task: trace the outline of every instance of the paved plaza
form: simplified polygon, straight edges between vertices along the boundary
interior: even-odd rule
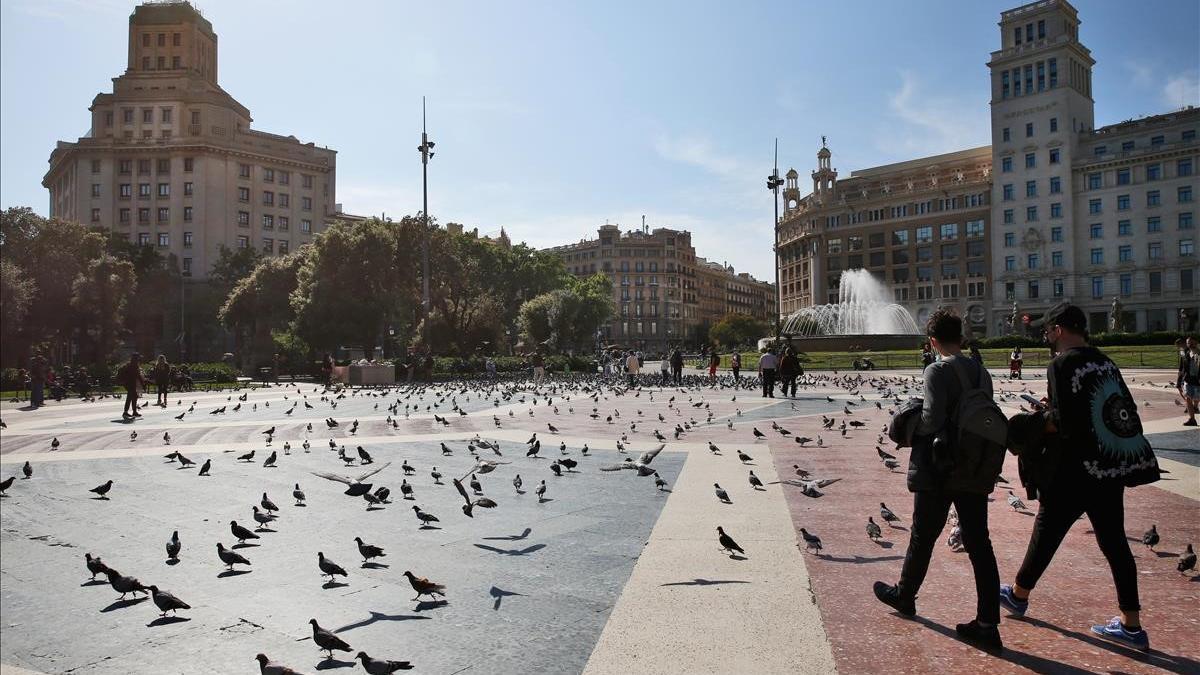
[[[324,393],[309,385],[174,395],[168,409],[148,407],[136,423],[121,420],[119,400],[53,403],[35,412],[10,402],[1,406],[0,475],[17,477],[0,504],[0,603],[3,609],[0,661],[6,673],[255,673],[258,652],[302,672],[361,669],[354,654],[412,662],[417,673],[692,673],[1039,672],[1200,673],[1200,577],[1176,572],[1177,555],[1187,543],[1200,544],[1200,432],[1185,429],[1165,371],[1125,372],[1166,475],[1160,483],[1128,492],[1126,524],[1138,563],[1143,615],[1154,648],[1146,656],[1092,638],[1087,627],[1117,613],[1112,580],[1085,520],[1073,528],[1023,619],[1003,618],[1004,654],[994,658],[955,639],[953,625],[974,615],[973,581],[966,555],[938,545],[914,620],[903,619],[873,599],[871,582],[897,579],[912,505],[902,470],[888,471],[875,453],[893,396],[917,395],[914,371],[810,376],[796,399],[764,399],[755,390],[720,387],[616,389],[591,382],[438,386]],[[1003,581],[1012,581],[1028,540],[1033,512],[1009,509],[999,489],[990,508],[991,530]],[[162,620],[152,600],[120,595],[85,569],[84,553],[192,605]],[[254,530],[253,510],[265,493],[279,508],[279,516],[238,552],[252,564],[231,574],[217,557],[216,545],[235,546],[230,520]],[[476,507],[468,519],[451,478],[464,479],[476,464],[472,447],[480,458],[506,463],[476,477],[496,508]],[[359,475],[391,463],[365,481],[391,489],[389,502],[375,506],[312,472]],[[794,464],[818,477],[841,478],[815,499],[779,479],[794,477]],[[902,518],[877,544],[863,530],[882,500]],[[1019,390],[1045,393],[1041,378],[1012,383],[995,374],[1007,413],[1017,412]],[[631,470],[598,470],[665,445],[650,465],[667,486]],[[312,617],[352,647],[328,660],[312,639]],[[416,600],[404,571],[446,585],[445,601]],[[813,556],[798,541],[801,526],[823,538],[824,552]],[[732,558],[718,549],[718,524],[746,551]],[[333,583],[318,570],[318,551],[346,569]],[[364,564],[354,537],[383,548],[387,555]],[[1140,535],[1154,523],[1163,539],[1154,553],[1140,545]],[[865,423],[842,432],[821,429],[822,416]],[[165,546],[174,530],[183,544],[178,561],[168,561]],[[1002,474],[1018,488],[1016,460],[1010,456]],[[550,464],[565,457],[577,465],[558,476]],[[422,529],[412,506],[440,519]],[[114,483],[105,500],[88,491],[108,480]],[[195,462],[190,468],[164,458],[174,451]],[[730,505],[715,499],[713,482],[728,490]],[[526,457],[533,433],[541,443],[539,457]],[[307,497],[302,507],[291,496],[297,482]],[[375,460],[360,467],[359,445]],[[402,481],[412,487],[413,500],[402,498]],[[765,486],[752,489],[750,470]],[[28,460],[33,478],[19,477]]]

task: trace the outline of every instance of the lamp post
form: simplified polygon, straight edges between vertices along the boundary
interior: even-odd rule
[[[430,225],[428,207],[427,176],[427,165],[434,155],[433,150],[435,143],[429,140],[425,124],[425,98],[422,97],[422,126],[421,143],[417,149],[421,153],[423,193],[423,210],[422,269],[423,340],[427,350],[431,349],[428,338],[429,328],[429,314],[431,309],[430,286],[430,264],[429,257],[430,235]]]
[[[779,216],[778,212],[779,196],[779,189],[783,182],[778,175],[778,141],[776,137],[775,142],[774,165],[773,171],[767,178],[767,187],[773,194],[774,216],[773,224],[774,244],[773,248],[774,258],[776,294],[777,305],[774,313],[775,317],[775,338],[779,340],[781,327],[780,315],[782,308],[782,297],[779,272],[779,243],[778,224]]]
[[[186,294],[185,292],[187,280],[192,275],[190,271],[181,268],[180,283],[180,331],[177,339],[179,343],[179,363],[185,363],[186,348],[185,343],[186,334],[185,327],[186,305]]]

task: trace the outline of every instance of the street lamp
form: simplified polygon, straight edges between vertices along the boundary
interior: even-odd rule
[[[186,335],[185,328],[186,302],[186,296],[185,291],[187,280],[192,276],[190,271],[181,267],[180,284],[180,331],[177,340],[179,344],[179,362],[184,364],[186,351],[185,340]]]
[[[777,341],[780,335],[780,314],[782,306],[782,297],[779,273],[779,247],[778,220],[779,188],[784,184],[778,173],[778,139],[775,138],[775,156],[773,172],[767,178],[767,187],[773,194],[774,213],[773,230],[775,242],[773,248],[774,256],[775,278],[777,305],[775,312],[775,335]]]
[[[422,304],[424,317],[423,326],[423,339],[427,350],[431,348],[428,338],[429,328],[429,314],[431,309],[430,286],[430,263],[429,259],[430,229],[428,206],[427,177],[427,166],[429,161],[434,155],[433,149],[436,144],[429,140],[425,124],[425,98],[422,97],[422,142],[417,149],[421,153],[423,192],[423,219],[424,223],[422,242]]]

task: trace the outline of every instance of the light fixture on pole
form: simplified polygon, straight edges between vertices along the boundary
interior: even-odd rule
[[[422,275],[423,340],[427,349],[431,349],[428,341],[429,323],[429,316],[431,308],[430,287],[430,262],[429,258],[430,234],[430,224],[428,208],[427,173],[427,166],[429,161],[434,155],[433,149],[436,144],[428,139],[425,122],[425,98],[422,97],[422,142],[417,149],[421,154],[422,168],[423,198]]]
[[[774,212],[773,229],[775,242],[773,247],[775,272],[776,300],[777,304],[774,312],[775,318],[775,339],[779,340],[781,327],[780,320],[780,314],[782,306],[782,298],[779,273],[779,241],[778,228],[779,216],[778,212],[779,196],[779,188],[784,184],[778,173],[778,139],[775,138],[775,155],[773,172],[767,178],[767,187],[773,194]]]

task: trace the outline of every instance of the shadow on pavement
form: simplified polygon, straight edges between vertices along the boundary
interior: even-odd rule
[[[191,621],[192,618],[180,616],[169,616],[167,617],[159,617],[148,623],[146,627],[154,627],[178,623]]]
[[[343,661],[336,659],[325,659],[314,667],[318,670],[325,670],[337,668],[352,668],[356,665],[356,661]]]
[[[1200,661],[1187,657],[1170,655],[1153,649],[1147,653],[1140,652],[1086,633],[1066,629],[1036,618],[1023,617],[1015,619],[1036,627],[1052,630],[1066,637],[1074,638],[1095,648],[1102,649],[1138,662],[1146,663],[1173,673],[1183,674],[1200,672]]]
[[[142,597],[137,597],[124,600],[117,600],[99,611],[105,613],[132,606],[148,600],[148,596],[144,596]]]
[[[501,589],[493,585],[489,591],[489,595],[495,599],[493,606],[493,610],[499,610],[503,598],[510,596],[520,596],[524,597],[524,594]]]
[[[661,587],[676,586],[703,586],[733,584],[747,584],[752,582],[741,580],[710,580],[701,578],[697,578],[689,581],[673,582],[660,584]]]
[[[369,625],[379,621],[395,621],[418,620],[427,620],[431,617],[416,615],[389,615],[379,612],[371,611],[369,617],[361,621],[345,625],[333,631],[335,633],[340,633],[349,631]]]
[[[537,544],[521,549],[503,549],[487,545],[475,543],[475,547],[500,554],[514,556],[524,556],[538,551],[546,547],[546,544]]]
[[[856,555],[852,557],[837,557],[827,554],[818,554],[815,556],[819,559],[831,562],[862,564],[900,560],[905,558],[901,555],[896,555],[873,557],[866,557]]]
[[[484,537],[481,539],[488,540],[515,541],[523,540],[528,537],[533,530],[527,526],[522,533],[515,535],[510,535],[490,537]]]
[[[226,570],[218,574],[218,578],[223,578],[237,576],[250,573],[253,571],[249,569],[232,569],[230,570]]]

